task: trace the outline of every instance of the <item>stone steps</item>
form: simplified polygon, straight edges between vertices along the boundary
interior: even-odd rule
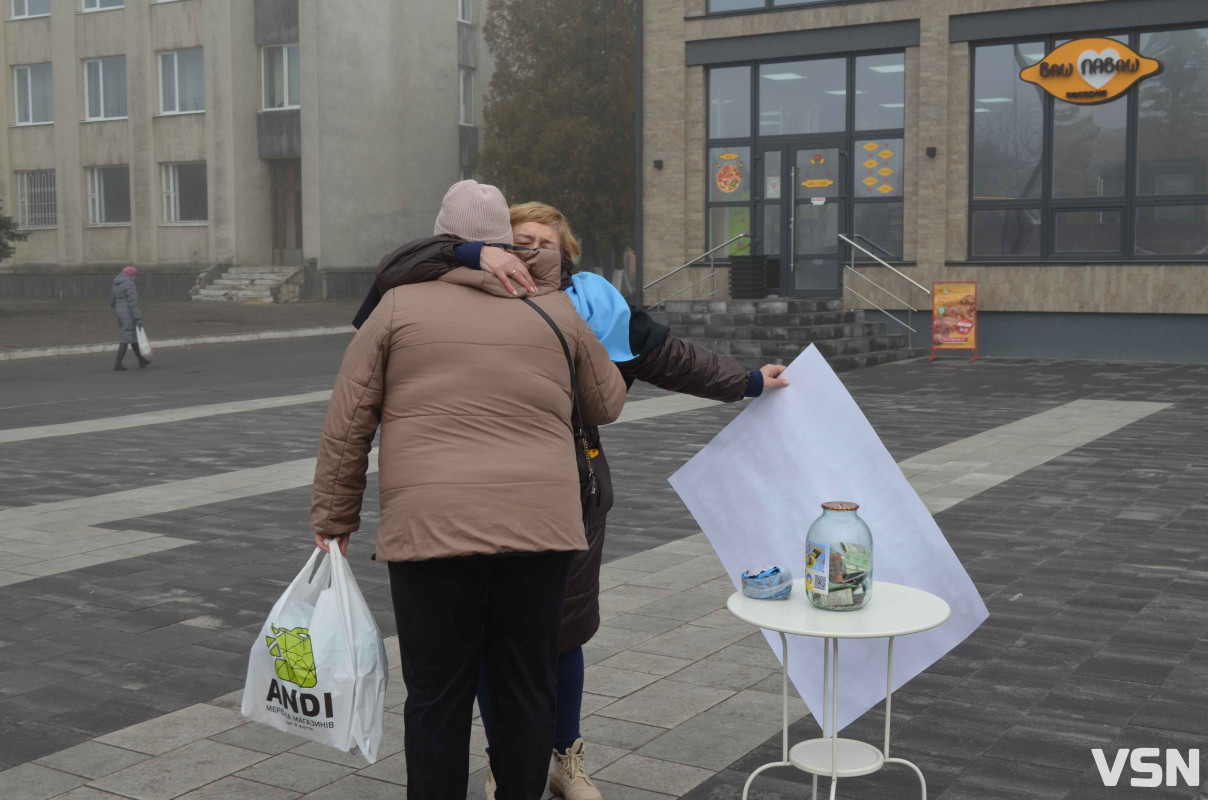
[[[209,285],[194,292],[192,300],[200,302],[222,302],[267,303],[292,302],[298,300],[298,285],[288,283],[299,271],[300,267],[290,267],[248,265],[231,267],[220,277],[211,281]]]
[[[835,370],[840,371],[887,363],[923,354],[924,350],[910,350],[907,333],[887,330],[887,323],[866,321],[864,312],[843,310],[841,300],[771,300],[708,301],[670,301],[661,311],[651,312],[656,319],[671,327],[674,334],[726,355],[734,356],[750,370],[769,363],[787,364],[813,343]]]

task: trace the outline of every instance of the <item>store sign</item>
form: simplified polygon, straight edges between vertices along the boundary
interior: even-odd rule
[[[719,191],[725,194],[733,193],[741,187],[743,175],[742,171],[743,165],[739,155],[734,153],[724,153],[719,156],[719,162],[715,164],[715,182]]]
[[[1021,79],[1039,86],[1057,99],[1072,103],[1089,105],[1108,102],[1121,96],[1134,84],[1147,77],[1161,73],[1163,66],[1159,61],[1141,56],[1123,43],[1108,38],[1088,38],[1069,42],[1055,49],[1039,63],[1026,68],[1020,72]]]
[[[937,282],[932,284],[932,362],[936,357],[937,350],[971,349],[975,352],[973,361],[978,359],[977,350],[977,282]]]

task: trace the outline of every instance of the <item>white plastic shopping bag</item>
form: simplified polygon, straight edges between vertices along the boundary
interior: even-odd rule
[[[136,328],[137,340],[141,356],[145,359],[150,360],[153,354],[153,349],[145,330],[140,324]]]
[[[388,666],[382,637],[344,556],[333,540],[328,557],[317,547],[303,569],[275,604],[251,651],[242,702],[242,714],[250,719],[342,751],[362,754],[371,764],[375,761],[381,739]]]

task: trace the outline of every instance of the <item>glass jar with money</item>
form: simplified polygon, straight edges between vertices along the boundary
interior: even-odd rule
[[[806,553],[806,589],[810,602],[817,608],[838,611],[848,611],[862,608],[871,596],[873,543],[870,529],[857,514],[859,504],[842,501],[830,501],[822,504],[823,512],[812,524],[807,534]]]

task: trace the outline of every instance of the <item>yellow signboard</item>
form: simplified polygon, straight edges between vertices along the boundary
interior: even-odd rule
[[[892,168],[886,166],[879,170],[878,169],[878,174],[884,177],[887,177],[895,172]]]
[[[970,349],[974,351],[974,360],[978,360],[977,349],[977,281],[965,282],[937,282],[932,285],[933,308],[932,313],[932,361],[936,359],[936,350]]]
[[[834,181],[830,179],[810,179],[802,182],[801,185],[810,188],[825,188],[834,185]]]
[[[862,183],[867,186],[871,186],[875,185],[878,181],[878,179],[870,176],[863,179]]]
[[[1076,104],[1096,104],[1108,102],[1121,96],[1134,84],[1163,70],[1162,62],[1142,56],[1123,43],[1108,38],[1089,38],[1069,42],[1055,49],[1040,62],[1020,71],[1020,79],[1039,86],[1057,99]]]
[[[867,142],[862,148],[871,153],[872,151],[877,149],[878,145],[873,142]]]

